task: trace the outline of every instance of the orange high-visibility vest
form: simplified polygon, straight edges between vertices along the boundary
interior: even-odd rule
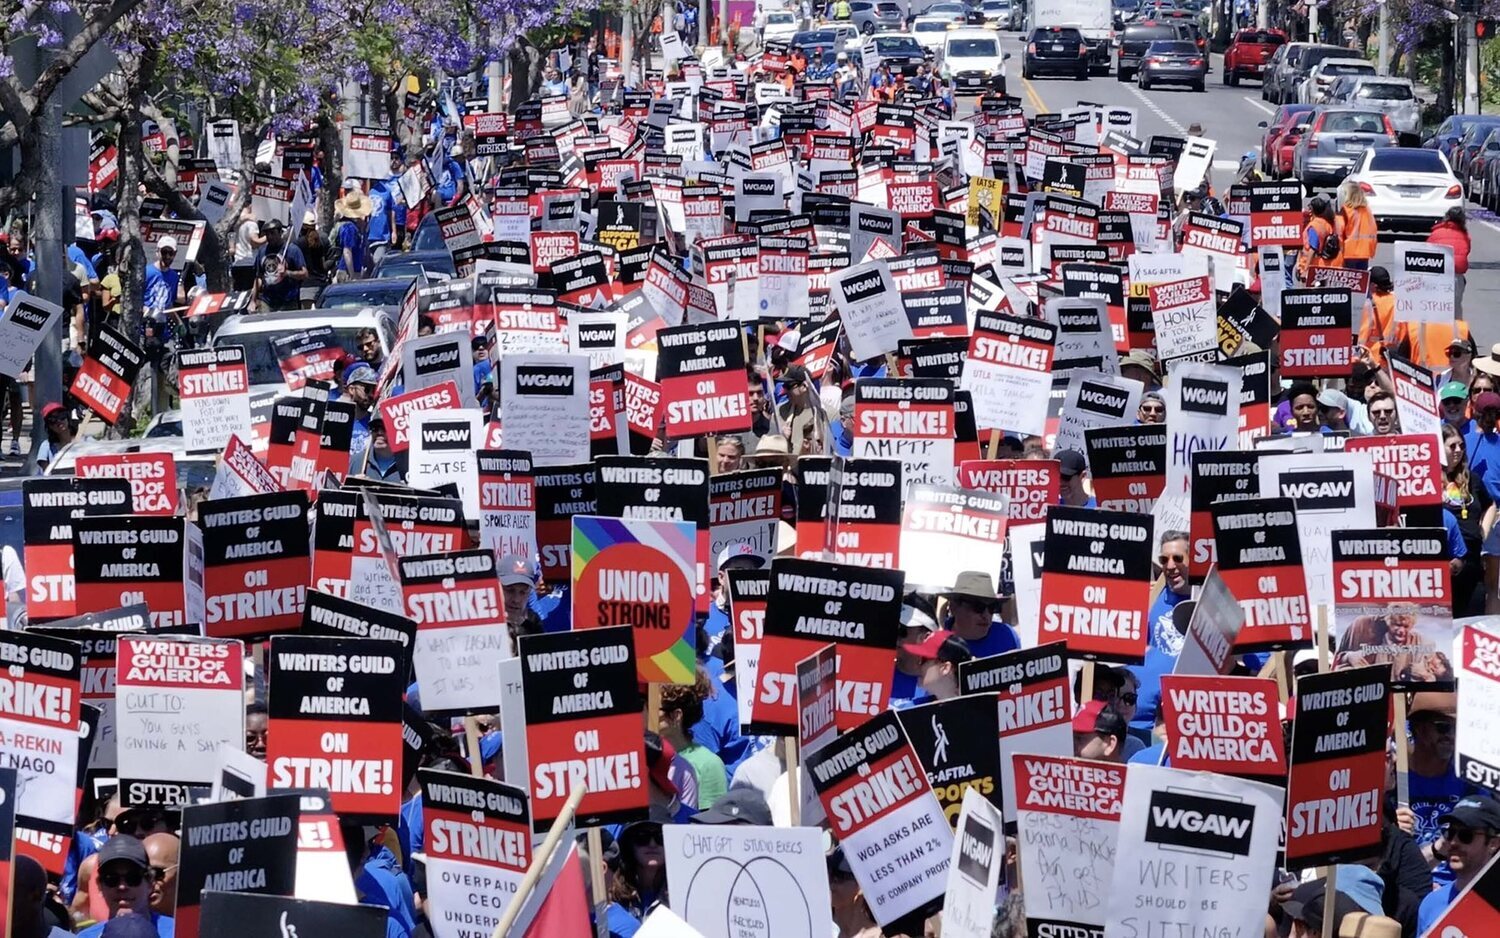
[[[1370,350],[1372,361],[1378,366],[1383,366],[1386,345],[1394,341],[1395,333],[1394,306],[1395,308],[1394,294],[1380,294],[1372,292],[1363,310],[1358,336],[1358,341],[1360,345]]]
[[[1323,244],[1330,235],[1335,233],[1332,225],[1321,217],[1313,217],[1304,231],[1303,241],[1296,268],[1299,280],[1304,284],[1309,282],[1310,269],[1334,267],[1340,266],[1341,256],[1331,259],[1326,259],[1308,245],[1307,229],[1315,230],[1318,234],[1319,244]]]
[[[1398,333],[1395,347],[1400,354],[1417,364],[1434,371],[1449,368],[1447,349],[1454,339],[1468,339],[1470,334],[1467,322],[1460,320],[1452,323],[1425,322],[1402,322],[1398,324]]]
[[[1374,257],[1378,246],[1378,228],[1372,213],[1367,206],[1351,210],[1345,207],[1338,216],[1342,255],[1345,260],[1369,260]]]

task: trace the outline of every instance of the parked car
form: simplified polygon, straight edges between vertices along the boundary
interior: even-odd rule
[[[900,7],[890,0],[853,0],[850,4],[850,23],[862,34],[869,35],[879,31],[892,31],[901,29],[905,18]]]
[[[1307,129],[1296,145],[1293,156],[1293,173],[1308,186],[1337,184],[1353,169],[1365,151],[1374,148],[1396,146],[1396,134],[1387,117],[1378,110],[1326,107],[1314,109]]]
[[[799,15],[790,10],[774,10],[766,13],[762,31],[762,43],[771,42],[788,41],[800,30],[804,28],[804,22]]]
[[[1380,76],[1349,75],[1339,78],[1335,84],[1341,94],[1337,102],[1360,107],[1379,109],[1386,113],[1399,133],[1416,135],[1420,131],[1422,120],[1422,106],[1409,79]]]
[[[1286,104],[1278,107],[1269,121],[1261,122],[1258,126],[1264,129],[1261,150],[1261,170],[1274,177],[1279,178],[1290,173],[1294,149],[1313,109],[1312,105],[1298,104]]]
[[[1122,29],[1125,23],[1133,20],[1140,11],[1141,7],[1139,0],[1112,0],[1114,24],[1117,30]]]
[[[1017,10],[1009,0],[982,0],[980,7],[984,21],[984,25],[990,28],[1000,30],[1008,30],[1017,28]]]
[[[83,456],[112,456],[147,453],[168,453],[172,455],[179,486],[189,491],[199,488],[210,488],[216,473],[217,451],[189,451],[182,436],[172,437],[135,438],[122,440],[104,439],[78,439],[58,450],[47,467],[45,475],[71,476],[76,474],[76,460]]]
[[[1080,81],[1088,79],[1090,69],[1088,57],[1089,48],[1080,30],[1075,27],[1046,27],[1032,30],[1028,37],[1023,62],[1023,77],[1028,79],[1045,73],[1056,74],[1070,74]]]
[[[919,44],[929,52],[936,53],[941,46],[947,33],[953,25],[952,21],[940,16],[936,17],[924,15],[914,19],[911,24],[911,33]]]
[[[333,308],[379,306],[400,306],[415,277],[384,277],[352,281],[326,286],[314,304],[320,308]]]
[[[1179,32],[1174,25],[1149,21],[1143,21],[1126,26],[1119,39],[1116,67],[1116,76],[1118,81],[1128,81],[1133,77],[1146,50],[1153,42],[1160,41],[1176,40],[1180,38]]]
[[[335,338],[346,351],[358,354],[356,336],[363,328],[374,328],[380,338],[383,356],[389,354],[395,339],[395,309],[367,307],[359,309],[320,309],[233,315],[227,318],[212,340],[214,346],[236,345],[244,347],[252,396],[265,392],[285,393],[287,389],[280,361],[270,340],[298,331],[323,326],[332,326]]]
[[[1325,58],[1336,57],[1348,57],[1350,49],[1338,46],[1299,42],[1292,42],[1280,46],[1266,66],[1262,88],[1262,98],[1277,104],[1291,103],[1298,100],[1297,89],[1312,67]]]
[[[1441,152],[1431,149],[1386,147],[1364,151],[1348,178],[1362,189],[1380,230],[1406,229],[1427,232],[1450,208],[1463,205],[1462,188],[1447,159]]]
[[[1495,116],[1485,116],[1469,123],[1457,144],[1447,155],[1451,166],[1460,179],[1465,178],[1468,164],[1492,129],[1500,125],[1500,115]]]
[[[456,268],[451,254],[445,246],[434,249],[416,249],[405,252],[387,254],[372,271],[372,279],[424,277],[429,280],[450,278],[456,274]]]
[[[1475,122],[1485,120],[1488,116],[1482,115],[1459,114],[1448,117],[1424,140],[1422,146],[1429,149],[1438,149],[1452,162],[1454,149],[1470,125]]]
[[[993,30],[968,28],[949,31],[938,53],[936,62],[938,75],[952,81],[956,95],[991,90],[1004,94],[1006,87],[1006,72],[1004,62],[1010,54],[1002,52],[999,35]]]
[[[884,33],[868,37],[861,49],[862,58],[869,68],[877,67],[873,63],[886,64],[894,75],[899,74],[909,76],[915,74],[918,66],[926,63],[931,53],[921,45],[913,35],[908,33]]]
[[[931,17],[941,17],[955,23],[962,23],[969,9],[968,4],[958,0],[940,0],[922,10],[921,15]]]
[[[1242,78],[1253,78],[1258,80],[1263,78],[1265,66],[1278,48],[1287,42],[1287,36],[1280,30],[1245,29],[1238,32],[1223,55],[1223,84],[1236,86]]]
[[[1326,95],[1333,82],[1337,77],[1349,75],[1364,75],[1373,76],[1377,73],[1374,64],[1361,59],[1330,57],[1318,63],[1309,70],[1308,74],[1299,87],[1298,98],[1304,103],[1318,104],[1326,103]]]
[[[1500,127],[1491,128],[1468,159],[1462,172],[1457,174],[1464,184],[1466,194],[1469,199],[1481,205],[1487,205],[1489,201],[1488,176],[1495,162],[1500,161]]]
[[[1195,43],[1185,40],[1154,41],[1147,49],[1139,68],[1138,85],[1144,91],[1157,84],[1187,84],[1195,91],[1203,92],[1208,69],[1207,58],[1199,51]]]

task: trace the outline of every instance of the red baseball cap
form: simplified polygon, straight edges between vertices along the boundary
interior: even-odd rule
[[[1071,723],[1073,733],[1086,734],[1100,733],[1124,738],[1127,731],[1125,722],[1118,712],[1105,701],[1091,700],[1082,706],[1075,714]]]
[[[971,660],[974,656],[966,641],[950,630],[940,630],[932,633],[921,643],[905,645],[903,649],[919,659],[945,661],[960,663]]]

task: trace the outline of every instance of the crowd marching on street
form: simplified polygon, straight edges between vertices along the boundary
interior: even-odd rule
[[[0,238],[0,425],[20,455],[28,399],[44,427],[24,479],[0,480],[0,936],[7,938],[573,938],[1480,938],[1500,925],[1500,348],[1488,334],[1455,136],[1417,146],[1378,112],[1347,103],[1266,106],[1268,148],[1238,159],[1199,121],[1183,126],[1145,95],[1045,109],[1030,79],[1072,40],[1087,79],[1089,47],[1075,28],[1029,27],[1007,69],[967,71],[941,53],[903,57],[859,25],[898,7],[900,28],[925,18],[902,4],[838,0],[818,9],[763,0],[728,54],[694,2],[670,5],[623,70],[602,30],[539,50],[539,67],[412,79],[405,108],[298,132],[208,115],[195,128],[142,128],[151,174],[170,169],[170,199],[129,168],[128,134],[97,136],[56,303],[41,294],[38,220]],[[1343,162],[1330,179],[1303,142],[1288,173],[1275,134],[1316,137]],[[45,356],[61,349],[63,399],[43,388]],[[950,26],[981,26],[989,0]]]

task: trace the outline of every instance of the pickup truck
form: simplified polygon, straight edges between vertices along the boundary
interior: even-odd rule
[[[1246,29],[1238,32],[1223,56],[1223,84],[1237,87],[1241,78],[1263,79],[1265,65],[1279,46],[1289,41],[1287,37],[1281,30],[1264,30]]]

